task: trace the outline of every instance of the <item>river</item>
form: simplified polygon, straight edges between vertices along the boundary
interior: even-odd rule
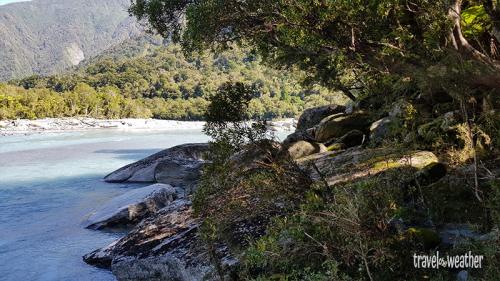
[[[121,184],[109,184],[102,181],[103,176],[116,169],[165,148],[184,143],[207,141],[207,137],[198,130],[160,131],[125,131],[107,129],[77,132],[49,133],[26,136],[8,136],[0,137],[0,281],[101,281],[116,280],[110,272],[86,265],[82,260],[82,255],[108,244],[123,234],[88,230],[82,227],[83,220],[93,210],[111,198],[141,185]]]

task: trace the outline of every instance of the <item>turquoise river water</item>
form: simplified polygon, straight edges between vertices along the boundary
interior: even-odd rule
[[[116,169],[165,148],[184,143],[207,141],[207,137],[199,131],[182,130],[174,131],[123,131],[108,129],[78,132],[48,133],[26,136],[0,136],[0,281],[102,281],[115,280],[111,273],[86,265],[82,260],[82,255],[108,244],[124,234],[87,230],[82,225],[85,216],[111,198],[140,185],[122,184],[109,184],[102,181],[103,176]]]

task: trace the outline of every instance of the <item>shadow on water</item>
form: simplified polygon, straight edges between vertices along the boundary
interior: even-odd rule
[[[105,154],[115,154],[115,158],[121,159],[124,160],[136,160],[158,152],[162,150],[163,149],[157,148],[159,149],[152,148],[154,149],[105,149],[94,151],[94,153]]]

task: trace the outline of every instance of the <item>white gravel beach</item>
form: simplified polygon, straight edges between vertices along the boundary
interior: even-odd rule
[[[21,119],[15,120],[8,120],[0,121],[0,135],[31,134],[47,132],[73,131],[97,129],[143,130],[193,130],[202,129],[205,123],[201,121],[181,121],[169,120],[147,119],[117,119],[111,120],[87,118],[52,118],[32,120]],[[286,119],[269,122],[272,131],[291,131],[295,129],[296,121],[293,119]]]

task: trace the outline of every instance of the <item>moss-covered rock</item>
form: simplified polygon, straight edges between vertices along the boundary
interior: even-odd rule
[[[415,177],[415,183],[419,185],[420,186],[426,186],[428,185],[436,182],[445,176],[446,176],[447,171],[446,167],[443,163],[439,163],[435,162],[424,167],[422,170],[418,171]]]
[[[231,170],[227,172],[233,172],[238,173],[251,170],[260,168],[259,163],[268,163],[279,154],[282,149],[282,145],[278,142],[267,140],[263,140],[257,143],[248,145],[243,149],[230,157],[228,161],[230,169]]]
[[[341,151],[332,151],[316,154],[300,159],[299,163],[310,171],[311,177],[318,180],[323,179],[327,181],[328,185],[334,185],[373,176],[379,173],[394,169],[407,167],[420,170],[432,163],[437,163],[438,159],[434,153],[427,151],[417,151],[403,152],[389,148],[365,149],[357,147]],[[407,181],[412,179],[408,177]]]
[[[404,119],[407,118],[411,118],[411,114],[412,116],[415,112],[415,109],[413,105],[409,102],[406,100],[402,99],[393,103],[389,111],[389,116],[391,117]]]
[[[327,151],[338,151],[346,149],[346,145],[342,143],[337,143],[337,142],[332,144],[327,147]]]
[[[341,114],[337,114],[327,117],[321,121],[317,128],[315,137],[316,141],[324,143],[330,141],[334,138],[338,138],[353,130],[366,131],[370,123],[370,116],[366,113],[362,112],[358,112],[350,115]]]
[[[424,245],[425,248],[430,249],[436,247],[441,241],[439,234],[434,230],[429,228],[413,227],[409,227],[405,234],[409,237],[408,238],[416,240],[420,242]]]
[[[484,204],[478,201],[474,193],[474,170],[472,164],[458,169],[450,169],[446,176],[436,182],[426,186],[422,184],[420,189],[423,201],[425,202],[430,218],[435,224],[452,223],[468,223],[481,224],[485,225],[489,224],[489,216],[485,211]],[[489,188],[488,183],[480,181],[479,188],[481,195],[485,196]],[[482,178],[486,177],[488,172],[484,171],[485,174],[479,174],[478,177]]]
[[[454,126],[458,124],[458,117],[456,112],[449,112],[437,118],[432,121],[419,126],[417,131],[420,138],[425,142],[431,144],[438,142],[441,142],[443,138],[447,136],[454,131]]]

